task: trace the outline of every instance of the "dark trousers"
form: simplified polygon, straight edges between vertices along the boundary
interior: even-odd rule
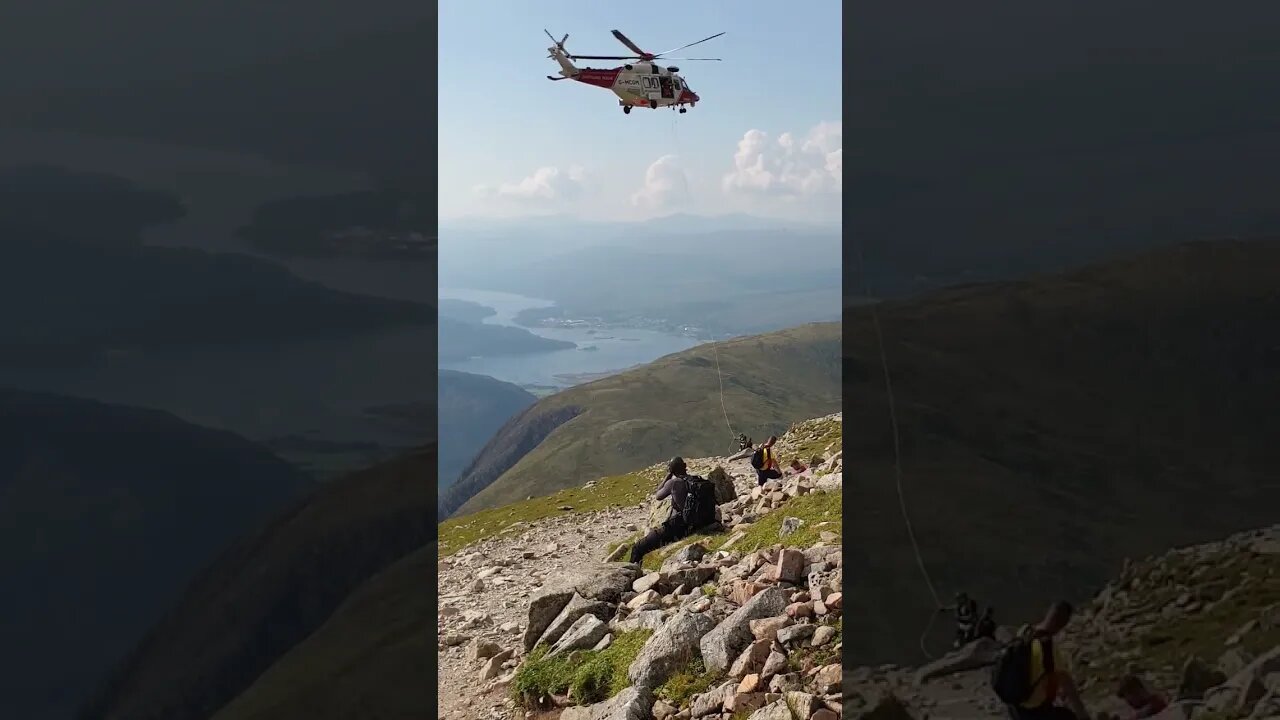
[[[758,485],[762,485],[770,479],[777,479],[782,477],[781,471],[775,468],[773,468],[766,470],[756,469]]]
[[[682,538],[688,534],[682,522],[674,518],[670,518],[661,525],[651,531],[635,543],[631,550],[630,563],[640,563],[646,554]]]

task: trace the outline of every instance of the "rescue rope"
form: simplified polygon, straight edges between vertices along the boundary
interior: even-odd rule
[[[715,359],[719,388],[720,403],[725,422],[731,437],[736,441],[736,435],[734,432],[727,413],[724,396],[723,380],[718,351],[718,342],[713,340],[712,343]]]
[[[872,298],[861,242],[855,244],[865,297],[868,302],[879,351],[888,402],[893,441],[894,457],[894,473],[900,509],[916,559],[919,568],[927,588],[935,603],[935,608],[942,608],[942,603],[925,564],[908,510],[903,485],[902,463],[900,433],[895,400],[885,344],[877,307],[878,303]],[[934,659],[925,646],[925,640],[937,616],[937,611],[930,614],[930,619],[919,639],[919,645],[922,652],[928,659]]]

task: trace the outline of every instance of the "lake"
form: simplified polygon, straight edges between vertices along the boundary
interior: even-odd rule
[[[568,387],[576,383],[575,376],[609,373],[627,369],[701,344],[698,339],[649,330],[565,328],[527,328],[542,337],[576,343],[577,348],[530,355],[487,357],[441,362],[440,368],[485,375],[526,387]],[[494,309],[496,314],[485,319],[488,324],[515,326],[514,317],[524,309],[552,307],[555,302],[508,293],[442,287],[438,292],[439,298],[474,302]]]

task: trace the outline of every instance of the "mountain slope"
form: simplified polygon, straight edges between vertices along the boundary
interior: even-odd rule
[[[541,400],[502,428],[450,491],[441,496],[441,514],[462,513],[504,505],[531,495],[541,495],[594,478],[620,473],[678,454],[704,456],[725,452],[733,441],[724,417],[726,411],[735,430],[760,439],[801,419],[830,413],[840,408],[839,363],[840,323],[807,325],[779,332],[704,345],[659,359],[642,367],[570,389]],[[723,376],[724,408],[719,388]]]
[[[261,447],[232,434],[191,425],[166,413],[57,396],[0,390],[0,560],[10,592],[0,593],[0,661],[7,669],[0,677],[0,716],[29,718],[66,717],[179,593],[181,589],[218,550],[311,487],[310,481],[300,472]]]
[[[1280,322],[1280,241],[1195,243],[1028,282],[958,288],[879,308],[901,429],[904,491],[926,566],[944,599],[961,588],[998,608],[1002,616],[1035,616],[1052,597],[1080,597],[1115,572],[1122,557],[1204,540],[1275,520],[1280,494],[1274,475],[1280,452],[1272,439],[1280,435],[1280,378],[1270,369],[1280,365],[1274,330]],[[876,338],[868,309],[848,308],[845,320],[845,421],[860,431],[849,434],[844,447],[860,478],[848,490],[855,515],[846,519],[847,541],[862,550],[845,553],[852,575],[865,581],[865,591],[854,595],[858,662],[915,660],[916,641],[934,609],[906,536],[893,474],[893,439]],[[944,642],[945,629],[937,622],[932,643]]]
[[[439,427],[438,436],[441,449],[439,461],[439,487],[445,487],[452,483],[499,428],[517,413],[532,405],[537,400],[534,396],[518,386],[485,376],[439,369],[437,386]]]
[[[112,676],[107,684],[80,716],[85,719],[172,720],[203,720],[245,690],[262,672],[331,618],[335,610],[365,581],[428,543],[434,532],[429,520],[435,499],[431,481],[437,461],[434,444],[396,460],[331,481],[260,530],[242,538],[223,553],[189,585],[180,600]]]
[[[441,546],[427,546],[365,582],[320,628],[282,657],[246,691],[214,715],[214,720],[340,719],[357,717],[372,720],[430,717],[432,703],[437,708],[435,717],[458,717],[451,709],[473,708],[459,716],[466,717],[491,704],[501,707],[505,688],[477,681],[475,663],[465,660],[462,646],[438,652],[441,635],[484,635],[507,648],[518,644],[518,634],[498,628],[506,622],[525,623],[528,609],[526,602],[540,578],[562,577],[600,557],[603,546],[632,536],[626,525],[643,523],[648,510],[638,501],[651,492],[657,467],[650,467],[621,478],[601,479],[586,491],[600,506],[589,509],[572,497],[579,487],[556,496],[518,503],[509,513],[491,513],[501,524],[488,525],[486,536],[473,535],[464,552],[459,541],[469,523],[453,521],[441,528]],[[838,417],[803,424],[779,444],[784,457],[807,456],[838,446],[841,431]],[[705,475],[715,466],[727,466],[738,478],[741,490],[755,486],[748,465],[741,460],[732,466],[721,458],[689,458],[691,469]],[[501,575],[484,580],[485,590],[476,594],[467,589],[490,561],[484,558],[503,559]],[[823,496],[811,512],[829,512],[835,525],[840,496]],[[436,589],[421,579],[428,573],[438,574],[440,585],[441,622],[433,618]],[[425,683],[439,668],[438,699]],[[822,471],[835,484],[839,465],[836,461]],[[556,509],[567,501],[579,506],[573,513]],[[522,517],[519,533],[503,531]],[[760,536],[776,537],[776,525]],[[481,615],[487,619],[469,624],[467,618]],[[556,551],[545,550],[552,541],[560,543]],[[654,554],[656,563],[672,553]]]

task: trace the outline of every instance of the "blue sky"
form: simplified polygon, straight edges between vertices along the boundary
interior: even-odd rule
[[[442,220],[469,216],[508,217],[557,213],[593,219],[640,219],[680,212],[703,214],[743,212],[772,217],[839,219],[842,160],[841,121],[841,4],[835,0],[733,1],[638,4],[579,0],[470,2],[446,0],[439,5],[439,199]],[[647,52],[661,52],[721,31],[727,34],[674,56],[723,58],[723,62],[679,62],[680,73],[703,101],[683,116],[669,109],[622,112],[612,92],[571,81],[553,83],[545,79],[559,68],[547,55],[545,28],[558,38],[569,32],[568,51],[583,54],[629,54],[609,33],[616,27]],[[613,67],[615,61],[578,61],[578,66]]]

